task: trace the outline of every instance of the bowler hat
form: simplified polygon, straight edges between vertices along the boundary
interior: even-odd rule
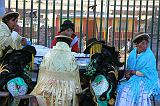
[[[147,42],[150,37],[149,34],[145,33],[140,33],[142,34],[139,34],[133,38],[133,43],[139,43],[143,40],[147,40]]]
[[[75,29],[74,26],[75,28],[74,24],[75,23],[73,23],[69,20],[65,20],[61,26],[60,27],[60,32],[62,32],[69,28],[71,28],[73,31],[74,33]]]
[[[6,12],[4,16],[2,17],[2,21],[4,21],[10,18],[11,17],[13,17],[18,18],[19,14],[18,12],[8,11],[10,12]]]
[[[105,44],[105,42],[104,41],[100,41],[95,38],[92,38],[88,40],[86,49],[84,51],[85,54],[90,54],[90,49],[93,45],[98,44],[102,44],[103,47]]]
[[[36,51],[35,47],[30,45],[26,45],[22,50],[23,52],[27,52],[27,53],[36,55]]]
[[[70,44],[71,43],[73,39],[71,37],[62,35],[57,35],[59,36],[55,36],[55,37],[57,40],[58,43],[59,41],[66,42],[69,46]]]

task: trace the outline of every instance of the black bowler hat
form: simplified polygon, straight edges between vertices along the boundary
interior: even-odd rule
[[[60,32],[62,32],[69,28],[70,28],[74,31],[72,32],[75,32],[75,28],[73,27],[75,27],[74,23],[73,23],[69,20],[65,20],[61,26],[60,27]]]
[[[24,52],[28,52],[29,54],[33,54],[35,56],[36,55],[36,51],[35,47],[30,45],[26,45],[22,50]]]
[[[92,38],[88,40],[86,49],[84,51],[85,54],[90,54],[90,49],[93,45],[98,44],[102,44],[103,47],[105,45],[105,41],[100,41],[95,38]]]
[[[57,42],[64,42],[68,44],[69,46],[70,44],[71,43],[73,39],[71,37],[63,35],[58,35],[60,36],[55,36],[55,37],[57,40]]]
[[[32,61],[32,55],[36,55],[36,50],[34,46],[26,45],[28,46],[26,46],[22,49],[18,50],[14,50],[8,53],[6,53],[2,61],[3,62],[5,63],[3,64],[7,64],[14,65],[12,64],[19,65],[20,65],[22,61],[23,63],[24,61],[24,65],[25,65]]]

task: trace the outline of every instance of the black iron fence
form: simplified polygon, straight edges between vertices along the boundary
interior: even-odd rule
[[[33,44],[39,44],[44,45],[50,47],[51,41],[58,32],[60,26],[64,20],[68,19],[72,20],[75,24],[75,32],[80,38],[79,42],[81,51],[86,47],[84,42],[91,38],[95,37],[100,40],[104,40],[105,41],[112,46],[115,46],[117,50],[122,50],[122,48],[127,48],[127,41],[128,39],[132,40],[135,32],[143,32],[150,33],[151,37],[151,41],[150,45],[155,54],[157,61],[157,66],[160,71],[160,49],[159,45],[160,39],[159,35],[160,29],[160,0],[5,0],[5,6],[6,10],[11,9],[20,12],[19,23],[21,27],[21,35],[29,38]],[[124,49],[125,57],[126,58],[127,49]]]

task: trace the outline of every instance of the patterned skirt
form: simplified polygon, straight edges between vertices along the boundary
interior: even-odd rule
[[[133,84],[127,84],[129,83],[125,84],[121,85],[121,83],[118,87],[117,95],[116,99],[115,106],[151,106],[151,102],[150,97],[152,93],[153,92],[148,92],[144,90],[144,82],[142,81],[139,82],[139,85],[135,80],[135,83],[136,87],[133,87]]]

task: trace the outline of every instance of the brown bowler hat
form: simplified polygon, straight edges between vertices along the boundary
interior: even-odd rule
[[[150,37],[148,33],[141,33],[139,34],[133,38],[133,43],[138,43],[143,40],[147,40],[147,42]]]

